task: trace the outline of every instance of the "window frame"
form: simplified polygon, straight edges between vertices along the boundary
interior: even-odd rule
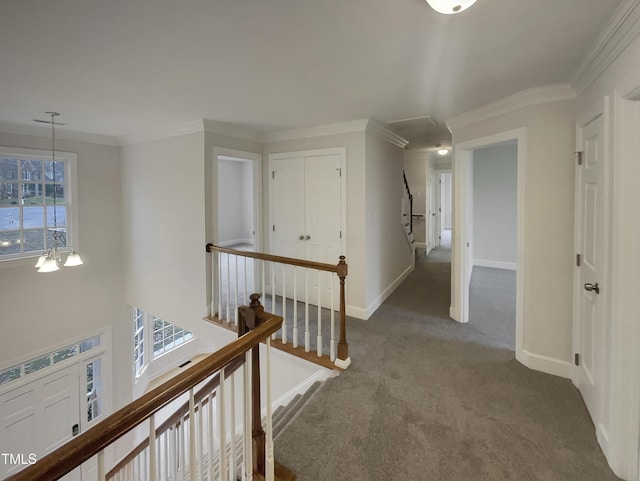
[[[132,356],[131,360],[132,364],[134,379],[134,384],[142,377],[149,366],[156,360],[197,339],[194,333],[175,324],[157,317],[139,308],[131,306],[131,324],[132,328],[131,335]],[[162,333],[169,327],[171,327],[173,340],[171,347],[167,349],[165,345],[165,338],[162,339],[163,347],[161,351],[155,352],[154,329],[154,321],[162,322]],[[141,363],[137,363],[136,355],[139,351],[135,341],[136,335],[142,331],[142,337],[139,336],[139,340],[142,340],[143,348],[141,352],[143,360]],[[184,333],[179,343],[175,343],[175,331],[180,330]],[[142,317],[142,327],[137,328],[137,313],[140,313]]]
[[[67,246],[59,248],[59,252],[64,253],[80,250],[78,228],[78,202],[76,201],[78,189],[77,172],[78,155],[72,152],[56,151],[56,161],[64,162],[64,196],[65,200],[64,205],[66,209],[66,230]],[[0,158],[15,158],[21,160],[52,161],[51,151],[37,149],[0,146]],[[0,267],[13,267],[17,264],[28,264],[43,253],[43,250],[38,250],[11,254],[0,255]],[[18,193],[21,193],[20,186],[32,182],[23,180],[23,175],[18,175],[14,182],[2,182],[8,185],[18,184]],[[17,232],[24,233],[24,229],[21,225]],[[48,226],[44,226],[45,231]],[[19,162],[19,170],[21,171]]]

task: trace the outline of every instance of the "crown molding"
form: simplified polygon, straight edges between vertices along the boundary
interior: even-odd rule
[[[334,135],[356,132],[362,132],[366,130],[370,119],[358,119],[351,121],[329,124],[306,128],[295,129],[266,133],[265,138],[265,142],[270,143],[276,142]]]
[[[59,139],[106,145],[112,145],[116,146],[121,145],[119,137],[69,130],[58,127],[56,130],[56,138]],[[41,137],[51,137],[51,128],[40,125],[21,124],[4,121],[0,121],[0,133],[6,134],[23,135]]]
[[[128,135],[120,137],[120,145],[131,145],[138,144],[160,140],[173,137],[191,134],[193,133],[204,132],[203,120],[197,120],[182,123],[166,129],[153,131],[142,134],[138,134]]]
[[[502,115],[531,106],[575,99],[577,95],[576,91],[568,84],[554,84],[551,85],[533,88],[522,91],[474,110],[469,111],[448,119],[445,122],[450,131],[468,125]]]
[[[261,143],[265,143],[266,132],[256,130],[236,124],[226,123],[203,118],[204,131],[208,132],[233,137],[249,141]]]
[[[390,129],[386,127],[382,124],[372,119],[369,119],[366,130],[374,135],[379,138],[399,147],[403,149],[410,143],[408,141]]]
[[[640,0],[624,0],[610,19],[590,49],[584,61],[572,78],[570,83],[579,92],[586,90],[598,79],[640,33]]]

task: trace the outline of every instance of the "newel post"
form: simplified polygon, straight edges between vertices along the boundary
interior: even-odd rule
[[[251,355],[251,369],[252,377],[251,381],[252,401],[251,414],[252,422],[252,448],[253,472],[265,476],[265,457],[266,437],[262,425],[260,387],[261,383],[260,378],[260,345],[258,344],[252,348]],[[264,313],[264,308],[259,301],[260,295],[255,293],[250,296],[251,302],[249,308],[243,307],[238,308],[240,322],[238,328],[238,335],[240,336],[259,325]]]
[[[346,306],[345,283],[345,279],[348,273],[348,268],[345,256],[340,256],[338,265],[337,266],[337,274],[340,280],[340,339],[338,345],[338,354],[335,363],[338,367],[345,368],[349,366],[351,362],[348,351],[348,345],[346,337]]]

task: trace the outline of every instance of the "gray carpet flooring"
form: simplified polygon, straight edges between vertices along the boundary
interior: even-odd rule
[[[595,440],[594,429],[579,393],[568,380],[530,370],[515,361],[513,351],[489,343],[491,328],[481,322],[462,325],[448,319],[450,276],[449,250],[436,248],[428,258],[420,257],[416,270],[367,322],[349,318],[348,333],[353,364],[348,370],[324,383],[277,438],[275,448],[277,460],[294,471],[300,481],[386,481],[390,480],[481,481],[606,481],[618,479],[612,474]]]

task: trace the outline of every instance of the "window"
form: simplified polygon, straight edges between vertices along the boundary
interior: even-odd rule
[[[87,408],[87,421],[90,422],[99,417],[103,411],[103,384],[101,359],[96,359],[86,365],[86,386]]]
[[[0,385],[5,384],[61,362],[69,360],[80,354],[84,353],[102,345],[102,335],[97,335],[39,357],[30,359],[23,363],[0,371]]]
[[[52,246],[54,232],[58,232],[58,246],[64,248],[78,243],[73,241],[73,220],[75,216],[75,205],[71,203],[72,195],[71,188],[75,170],[76,158],[74,154],[57,153],[55,164],[51,159],[50,153],[0,147],[0,260],[34,256],[43,252],[48,246]]]
[[[139,309],[134,309],[133,311],[134,315],[133,324],[134,336],[134,366],[136,375],[140,375],[144,367],[144,319],[144,313]]]
[[[192,333],[178,326],[146,313],[138,308],[133,308],[133,357],[134,369],[136,376],[140,376],[149,362],[161,355],[172,350],[190,340],[194,338]]]

